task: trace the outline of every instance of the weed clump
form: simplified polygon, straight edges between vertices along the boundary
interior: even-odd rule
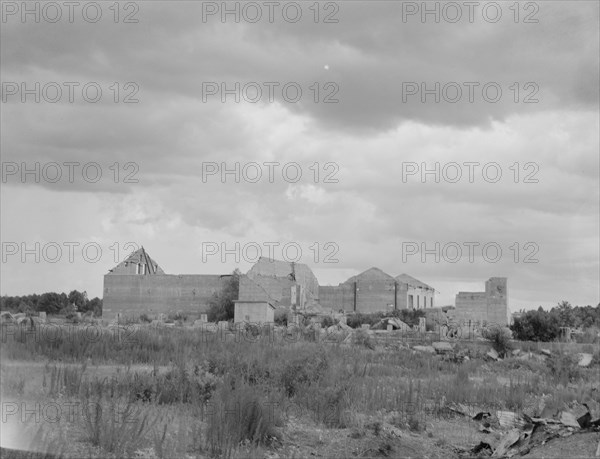
[[[112,399],[109,404],[103,403],[100,398],[95,403],[87,400],[83,403],[87,410],[83,425],[88,439],[93,445],[98,446],[109,452],[114,453],[119,457],[129,456],[144,443],[145,439],[155,422],[149,415],[140,413],[130,401]]]
[[[233,381],[225,381],[215,394],[212,401],[212,406],[216,408],[208,418],[208,423],[206,436],[209,450],[213,455],[225,455],[243,443],[248,443],[256,445],[268,445],[280,438],[276,426],[282,422],[278,417],[277,410],[272,409],[272,404],[264,396],[260,388]]]
[[[353,344],[364,347],[371,350],[375,350],[375,341],[371,335],[365,330],[360,329],[353,332]]]
[[[300,387],[316,382],[324,375],[329,366],[328,359],[324,353],[321,353],[316,356],[306,356],[287,362],[284,366],[280,375],[280,384],[288,397],[294,396]]]
[[[576,357],[568,354],[555,354],[548,358],[546,362],[551,373],[555,377],[556,381],[565,385],[569,382],[577,381],[581,376],[581,371]]]
[[[511,331],[507,328],[498,326],[493,326],[483,330],[482,335],[484,338],[491,342],[492,346],[498,353],[500,357],[504,358],[512,349],[512,345],[510,341],[512,337]]]
[[[136,399],[147,402],[155,401],[161,404],[186,403],[202,403],[208,401],[216,388],[218,379],[200,366],[196,365],[191,369],[181,366],[173,368],[163,374],[135,374],[128,394]]]

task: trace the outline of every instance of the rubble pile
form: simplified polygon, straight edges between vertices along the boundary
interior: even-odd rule
[[[570,410],[562,410],[553,417],[536,417],[508,411],[496,411],[496,416],[493,420],[491,412],[481,411],[474,415],[472,419],[481,422],[479,430],[484,433],[492,434],[496,432],[501,433],[500,437],[491,438],[487,441],[482,441],[471,449],[463,452],[467,457],[486,457],[501,458],[526,455],[534,451],[538,447],[552,441],[556,441],[574,435],[593,432],[600,432],[600,418],[593,420],[592,414],[586,404],[581,404]],[[449,407],[453,412],[466,416],[470,416],[469,410],[459,404]]]

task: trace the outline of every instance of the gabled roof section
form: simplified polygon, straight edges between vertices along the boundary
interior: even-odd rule
[[[123,261],[109,271],[109,274],[133,274],[148,275],[165,274],[163,270],[147,253],[143,247],[140,248],[132,253]]]
[[[348,279],[345,283],[352,283],[359,280],[368,281],[394,281],[394,278],[377,267],[373,267],[359,274]]]
[[[301,263],[290,262],[272,259],[265,257],[260,257],[258,260],[247,273],[248,277],[256,281],[262,277],[267,277],[290,280],[305,286],[308,295],[318,299],[318,292],[319,284],[316,277],[308,265]]]
[[[260,257],[258,261],[254,264],[247,274],[250,278],[257,276],[284,277],[293,278],[296,269],[300,266],[308,266],[299,264],[278,260],[272,259],[265,257]]]
[[[434,290],[433,287],[432,287],[413,277],[407,274],[404,273],[399,275],[395,278],[398,282],[409,284],[407,285],[414,287]]]

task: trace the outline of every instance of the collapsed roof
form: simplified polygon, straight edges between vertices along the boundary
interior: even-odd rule
[[[147,253],[143,247],[140,248],[132,253],[123,261],[113,268],[109,270],[109,274],[142,274],[147,275],[166,274],[151,257]],[[134,270],[134,267],[139,267]]]

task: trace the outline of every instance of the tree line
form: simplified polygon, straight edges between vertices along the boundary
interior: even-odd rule
[[[68,294],[64,293],[49,292],[38,295],[34,294],[22,296],[9,296],[5,295],[0,297],[0,310],[15,313],[21,313],[32,314],[42,312],[49,314],[66,314],[72,312],[73,309],[78,312],[85,313],[90,311],[96,316],[101,316],[102,312],[102,299],[96,297],[90,300],[87,296],[87,292],[81,292],[74,290]]]
[[[561,327],[586,330],[593,329],[600,330],[600,303],[596,307],[588,306],[577,306],[573,307],[568,301],[563,301],[549,311],[542,310],[541,306],[536,310],[532,310],[521,313],[520,317],[516,317],[511,327],[512,332],[515,339],[526,341],[553,341],[561,337]]]

